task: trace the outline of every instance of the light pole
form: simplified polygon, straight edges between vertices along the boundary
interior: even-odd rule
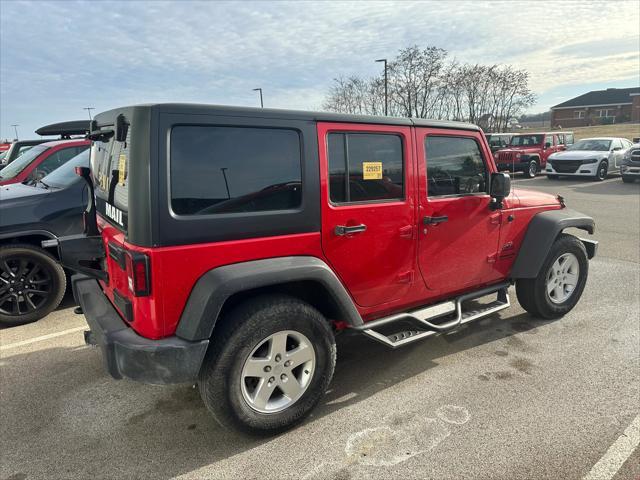
[[[385,116],[389,115],[388,114],[388,86],[387,65],[387,59],[377,59],[379,60],[375,60],[375,62],[383,62],[384,64],[384,78],[385,98]]]
[[[264,108],[263,101],[263,95],[262,88],[256,88],[252,90],[255,91],[259,91],[260,99],[261,108]]]
[[[15,133],[15,138],[16,140],[20,139],[18,138],[18,134],[17,127],[20,125],[18,124],[13,124],[11,125],[14,129]]]
[[[83,109],[88,111],[89,116],[90,120],[91,121],[92,121],[91,110],[96,109],[93,107],[84,107]]]

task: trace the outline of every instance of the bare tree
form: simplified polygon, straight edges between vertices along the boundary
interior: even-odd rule
[[[455,60],[447,61],[447,51],[436,47],[429,47],[421,50],[417,45],[399,51],[398,55],[388,63],[388,81],[389,115],[408,117],[462,120],[481,125],[486,130],[503,131],[509,127],[509,121],[520,114],[535,102],[535,96],[528,87],[528,73],[508,65],[476,65],[461,64]],[[384,114],[384,79],[380,76],[368,79],[352,76],[336,78],[323,103],[324,110],[346,113],[380,115]]]

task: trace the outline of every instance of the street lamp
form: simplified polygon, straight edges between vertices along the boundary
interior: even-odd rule
[[[389,115],[388,114],[388,86],[387,65],[387,59],[377,59],[379,60],[375,60],[375,62],[383,62],[384,64],[384,77],[385,97],[385,116]]]
[[[14,129],[15,133],[15,139],[18,140],[18,135],[17,126],[18,128],[19,124],[13,124],[11,125]]]
[[[96,108],[92,107],[84,107],[83,109],[88,111],[89,116],[90,120],[91,121],[92,121],[91,110],[93,110]]]
[[[255,91],[259,91],[260,99],[261,108],[264,108],[263,101],[263,95],[262,88],[256,88],[252,90]]]

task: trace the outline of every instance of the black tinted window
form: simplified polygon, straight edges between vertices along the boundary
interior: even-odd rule
[[[428,196],[456,195],[486,192],[486,169],[477,142],[472,138],[427,136],[425,142],[425,153],[427,165]]]
[[[292,209],[301,205],[301,160],[299,135],[295,130],[235,127],[201,126],[178,126],[173,128],[171,136],[171,205],[175,213],[182,215],[250,212]]]
[[[388,134],[348,133],[331,133],[328,137],[329,189],[331,201],[336,203],[355,202],[376,200],[399,199],[404,198],[403,187],[403,163],[402,140],[398,135]]]

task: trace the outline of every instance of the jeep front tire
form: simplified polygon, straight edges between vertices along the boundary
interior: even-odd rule
[[[536,159],[530,161],[525,170],[524,173],[527,178],[535,178],[537,173],[539,169],[539,165]]]
[[[332,378],[336,356],[335,340],[329,323],[315,308],[295,298],[282,295],[264,295],[244,302],[229,312],[213,332],[212,342],[201,370],[198,384],[203,401],[208,409],[223,427],[236,428],[255,434],[274,434],[288,429],[302,421],[322,398]]]
[[[516,292],[518,300],[522,307],[533,316],[545,319],[552,319],[561,317],[574,308],[582,294],[587,280],[589,262],[584,244],[576,237],[566,234],[560,234],[553,244],[536,278],[528,279],[517,279],[516,284]]]

